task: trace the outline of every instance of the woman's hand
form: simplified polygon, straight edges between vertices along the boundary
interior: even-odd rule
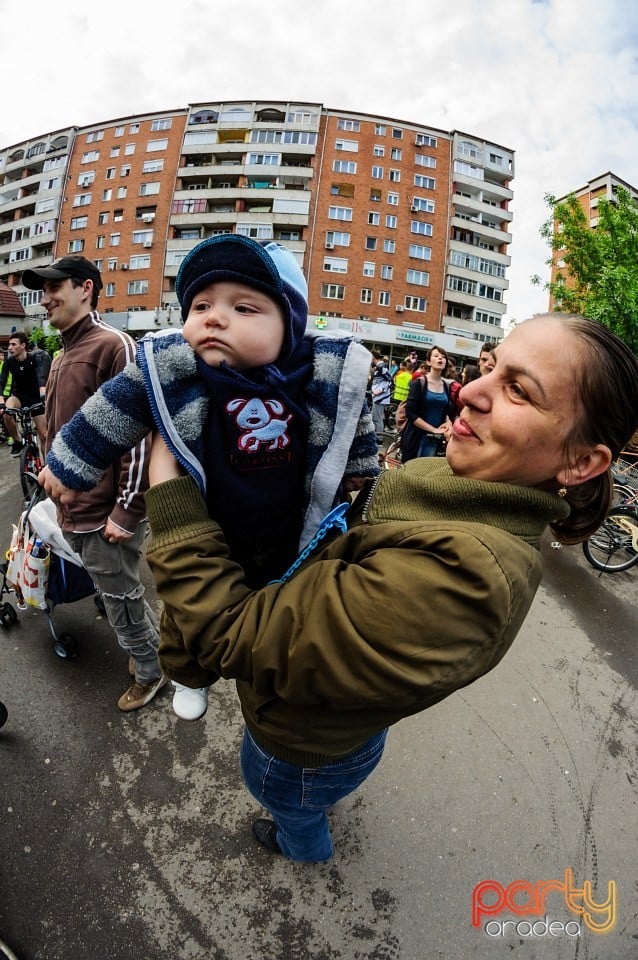
[[[167,481],[185,475],[183,471],[166,445],[160,434],[153,433],[151,452],[149,463],[149,486],[154,486]]]

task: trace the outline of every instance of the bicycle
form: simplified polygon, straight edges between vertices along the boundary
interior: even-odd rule
[[[619,458],[612,466],[612,474],[614,481],[614,489],[612,505],[603,524],[582,544],[585,557],[594,568],[603,572],[623,572],[638,563],[638,467]]]
[[[39,486],[37,478],[43,467],[43,461],[40,449],[38,433],[35,426],[34,417],[44,413],[44,402],[40,401],[35,405],[17,408],[5,408],[4,413],[15,418],[18,424],[21,437],[20,466],[20,479],[24,498],[30,500],[34,492]]]

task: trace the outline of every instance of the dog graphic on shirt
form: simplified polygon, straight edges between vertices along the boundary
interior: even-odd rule
[[[245,452],[255,452],[264,444],[267,450],[284,449],[291,443],[287,431],[292,415],[282,416],[285,408],[281,402],[275,399],[232,399],[226,406],[227,412],[233,416],[239,432],[238,447]]]

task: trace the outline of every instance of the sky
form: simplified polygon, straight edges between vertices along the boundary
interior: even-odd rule
[[[565,196],[608,170],[638,188],[638,24],[634,0],[403,0],[175,0],[172,6],[152,0],[110,0],[102,5],[68,0],[0,0],[0,149],[71,125],[81,126],[147,112],[225,100],[286,100],[316,102],[330,109],[361,112],[474,135],[515,150],[514,201],[506,320],[511,322],[548,309],[547,291],[529,282],[535,273],[547,281],[549,251],[539,231],[549,212],[544,195]]]

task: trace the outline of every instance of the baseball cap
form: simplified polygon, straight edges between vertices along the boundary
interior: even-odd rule
[[[82,280],[91,279],[99,291],[103,285],[100,273],[94,263],[81,256],[65,256],[46,267],[28,269],[22,273],[21,281],[23,285],[30,289],[40,290],[44,288],[44,283],[49,280],[60,280],[72,277]]]
[[[215,282],[235,282],[257,289],[275,301],[283,310],[286,327],[286,352],[290,353],[305,332],[308,311],[307,298],[307,283],[294,254],[284,246],[274,241],[259,242],[239,234],[227,234],[207,238],[194,247],[183,260],[177,275],[175,289],[184,321],[187,319],[193,299],[200,290]]]

